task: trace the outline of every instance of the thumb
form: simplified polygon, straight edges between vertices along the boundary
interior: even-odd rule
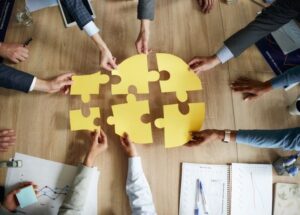
[[[245,95],[244,96],[244,101],[249,101],[253,100],[258,96],[255,94],[247,94]]]

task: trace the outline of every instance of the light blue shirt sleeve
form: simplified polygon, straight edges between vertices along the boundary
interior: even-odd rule
[[[295,128],[286,129],[278,130],[239,130],[237,133],[236,142],[239,144],[244,144],[256,147],[263,148],[279,148],[285,150],[293,150],[300,151],[300,127]]]
[[[129,158],[128,168],[128,172],[126,186],[126,191],[129,199],[130,205],[132,212],[133,215],[152,215],[156,214],[156,212],[152,197],[152,194],[147,180],[144,174],[140,157],[131,157],[133,158]]]
[[[278,88],[282,88],[293,84],[296,83],[300,82],[300,66],[295,67],[288,70],[284,73],[272,79],[271,80],[272,86],[274,89]]]

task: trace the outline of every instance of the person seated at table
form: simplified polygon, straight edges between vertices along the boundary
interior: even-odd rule
[[[100,154],[106,150],[108,146],[107,142],[107,138],[104,132],[102,131],[96,131],[91,133],[91,143],[87,152],[84,160],[82,164],[78,166],[77,174],[74,180],[70,190],[67,195],[62,205],[59,210],[59,214],[80,214],[82,213],[89,188],[89,186],[93,172],[93,167],[95,160]],[[32,182],[25,182],[27,183],[22,183],[14,190],[9,193],[5,198],[2,206],[0,206],[0,214],[16,214],[14,213],[19,205],[15,195],[18,193],[20,189],[27,186],[34,185],[35,190],[38,187]]]
[[[231,84],[231,88],[236,92],[239,92],[243,94],[244,101],[245,100],[251,100],[257,98],[270,91],[274,89],[277,89],[286,87],[300,82],[300,66],[296,66],[296,67],[290,69],[280,75],[273,78],[264,82],[243,77],[238,79]]]
[[[86,8],[81,0],[64,0],[60,2],[62,2],[66,7],[72,16],[76,21],[80,29],[85,31],[91,38],[94,42],[100,51],[100,66],[105,69],[110,71],[117,68],[116,58],[111,54],[111,52],[101,37],[99,33],[99,28],[95,24],[90,14]],[[141,21],[140,32],[137,39],[135,43],[138,53],[143,53],[148,54],[149,50],[150,50],[148,46],[150,33],[150,20],[154,19],[155,0],[139,0],[138,7],[138,17]]]
[[[279,28],[293,19],[300,20],[300,0],[277,0],[268,7],[262,10],[262,13],[257,16],[254,21],[250,23],[245,27],[233,35],[228,39],[224,42],[224,46],[215,54],[211,56],[205,57],[194,57],[189,63],[190,68],[199,74],[200,73],[209,70],[222,63],[223,64],[229,60],[240,55],[242,52],[262,38],[266,36]]]
[[[295,128],[284,129],[272,130],[237,130],[239,131],[232,130],[219,130],[211,129],[200,131],[192,132],[192,139],[185,145],[190,146],[195,146],[208,143],[213,142],[217,140],[220,140],[226,143],[232,142],[236,142],[238,144],[243,144],[248,145],[253,147],[264,148],[276,148],[286,150],[293,150],[300,151],[300,126]]]

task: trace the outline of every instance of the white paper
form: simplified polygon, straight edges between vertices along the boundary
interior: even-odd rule
[[[23,154],[16,153],[14,159],[17,160],[22,160],[23,164],[22,168],[8,168],[5,187],[6,193],[12,190],[18,183],[26,181],[31,181],[38,185],[39,189],[43,189],[43,194],[38,194],[38,202],[26,208],[22,209],[18,208],[19,214],[42,215],[56,215],[65,197],[69,187],[70,187],[77,173],[77,167],[34,157]],[[99,173],[95,167],[94,175],[92,180],[88,197],[87,197],[85,209],[83,215],[97,215],[97,196]]]
[[[26,5],[30,12],[32,12],[43,9],[49,7],[56,6],[58,5],[58,1],[56,0],[24,0],[26,1]]]
[[[231,211],[231,215],[271,215],[272,213],[272,165],[256,164],[238,164],[234,163],[232,166],[232,190]]]
[[[196,183],[197,179],[200,179],[203,185],[205,195],[207,203],[208,208],[208,213],[211,215],[228,215],[228,203],[227,199],[228,191],[228,181],[229,166],[225,165],[209,165],[203,164],[183,163],[182,166],[181,189],[180,194],[180,206],[179,215],[193,215],[196,204]],[[203,206],[200,202],[200,214],[204,214]]]

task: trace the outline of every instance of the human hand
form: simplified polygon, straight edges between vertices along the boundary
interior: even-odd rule
[[[120,137],[120,142],[123,150],[124,150],[128,157],[133,157],[138,156],[138,154],[135,146],[131,141],[129,138],[129,137],[127,133],[124,133],[122,137]]]
[[[70,87],[72,84],[72,76],[75,74],[73,73],[66,73],[49,80],[45,80],[37,79],[34,89],[36,91],[38,91],[50,93],[55,93],[60,92],[64,94],[68,94],[70,91]]]
[[[199,74],[203,72],[211,69],[220,64],[221,62],[217,56],[212,56],[208,57],[194,57],[189,63],[190,69],[192,69],[195,73]]]
[[[84,163],[85,166],[92,167],[95,160],[97,156],[106,150],[108,146],[107,137],[103,130],[95,130],[95,131],[91,133],[92,142],[86,155]]]
[[[0,130],[0,152],[6,152],[10,146],[15,145],[16,137],[15,131],[11,129],[2,129],[4,130]]]
[[[0,56],[11,61],[15,63],[18,63],[26,60],[29,56],[29,50],[21,44],[7,43],[0,43]]]
[[[192,139],[187,143],[185,144],[188,146],[194,146],[207,143],[214,141],[218,139],[220,140],[224,139],[225,133],[224,131],[208,129],[209,130],[207,130],[192,132]]]
[[[198,0],[199,5],[202,12],[205,13],[209,13],[212,9],[214,4],[214,0]]]
[[[265,82],[257,81],[259,80],[254,80],[247,78],[240,78],[238,79],[230,85],[231,89],[236,92],[239,92],[243,94],[243,99],[246,101],[251,100],[263,95],[264,94],[269,91],[272,90],[272,85],[269,81]]]
[[[100,53],[100,66],[105,69],[109,71],[112,71],[113,69],[117,69],[116,58],[112,56],[112,55],[109,49],[107,48],[103,48],[105,49],[99,49],[101,50]]]
[[[151,49],[149,49],[149,44],[150,28],[150,20],[142,20],[141,23],[141,29],[137,39],[135,43],[136,48],[138,53],[141,54],[147,54],[151,52]]]
[[[8,211],[12,212],[16,210],[19,205],[18,201],[16,197],[16,195],[20,190],[21,189],[32,185],[34,189],[37,189],[37,185],[36,185],[32,182],[22,182],[24,183],[20,183],[17,189],[14,190],[9,193],[8,194],[5,198],[3,203],[3,207],[7,209]]]

